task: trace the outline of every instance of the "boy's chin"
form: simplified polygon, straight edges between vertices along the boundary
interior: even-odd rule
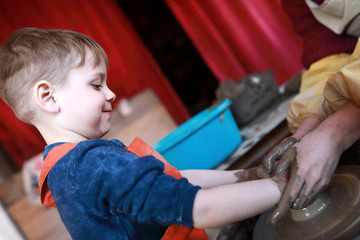
[[[104,131],[98,132],[87,136],[87,139],[99,139],[104,137],[109,131],[110,130],[106,130]]]
[[[98,134],[100,135],[96,138],[103,138],[110,130],[110,128],[107,129],[103,131],[101,131],[103,132]]]

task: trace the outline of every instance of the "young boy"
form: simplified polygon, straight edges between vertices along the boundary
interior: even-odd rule
[[[285,174],[281,173],[266,179],[244,182],[252,172],[243,170],[233,171],[195,170],[177,171],[149,146],[138,139],[127,148],[118,140],[108,140],[100,139],[110,130],[111,104],[115,99],[115,95],[107,86],[107,76],[108,60],[104,51],[92,38],[79,33],[63,30],[44,30],[32,28],[25,28],[14,32],[0,50],[0,96],[13,110],[19,119],[35,126],[47,142],[44,154],[45,161],[40,181],[42,203],[52,207],[56,206],[67,229],[73,239],[206,239],[205,232],[196,228],[208,228],[220,226],[256,215],[274,206],[279,200],[286,181]]]

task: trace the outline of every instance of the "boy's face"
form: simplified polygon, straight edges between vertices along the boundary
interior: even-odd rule
[[[84,66],[77,68],[71,70],[65,84],[57,89],[56,89],[54,97],[60,107],[60,114],[58,118],[58,122],[65,131],[70,131],[70,136],[74,136],[75,139],[85,139],[100,138],[106,134],[110,129],[111,109],[112,111],[111,103],[115,98],[115,94],[106,86],[107,74],[105,63],[103,62],[96,67],[94,67],[94,59],[92,54],[88,51]]]

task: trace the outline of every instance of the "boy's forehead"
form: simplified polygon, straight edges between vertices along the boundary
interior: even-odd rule
[[[77,59],[77,63],[79,66],[84,65],[92,66],[95,67],[101,64],[106,64],[105,59],[104,59],[100,56],[96,56],[94,52],[90,51],[87,47],[84,56],[82,56],[78,54]]]
[[[101,58],[99,58],[100,63],[97,60],[94,54],[89,50],[87,50],[85,54],[86,55],[80,56],[82,55],[77,54],[74,67],[73,66],[72,70],[75,70],[79,68],[83,68],[87,71],[89,75],[100,75],[105,77],[106,79],[107,73],[107,69],[105,61]]]
[[[93,52],[91,52],[88,48],[85,53],[85,61],[88,63],[95,63],[95,56]]]

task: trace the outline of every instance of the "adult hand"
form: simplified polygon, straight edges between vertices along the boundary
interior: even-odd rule
[[[287,173],[289,168],[291,165],[290,175],[289,179],[282,192],[283,193],[279,203],[277,207],[274,211],[272,215],[270,220],[272,224],[276,224],[279,220],[288,215],[288,213],[292,204],[293,203],[289,200],[290,198],[290,194],[291,188],[296,179],[297,166],[296,159],[297,152],[296,151],[296,147],[290,147],[285,153],[281,159],[281,162],[286,163],[284,164],[278,164],[276,169],[274,173],[275,177],[276,177],[279,172],[281,177],[284,174],[282,174],[286,169]]]
[[[321,132],[317,131],[313,131],[303,137],[300,143],[298,143],[297,150],[297,162],[298,168],[296,172],[296,180],[293,185],[290,195],[293,201],[295,199],[294,208],[301,208],[307,205],[311,199],[329,183],[338,163],[342,150],[339,146],[337,146],[333,140]]]
[[[271,177],[278,185],[280,192],[284,193],[284,189],[287,184],[289,177],[290,174],[291,176],[291,171],[289,170],[291,166],[296,165],[295,163],[296,159],[296,148],[294,147],[289,147],[284,153],[281,158],[277,163],[276,161],[276,168]]]
[[[282,217],[286,216],[291,206],[295,208],[302,208],[311,202],[312,198],[328,184],[334,172],[340,157],[342,150],[325,134],[320,131],[314,130],[303,137],[300,142],[293,146],[297,148],[296,162],[295,160],[291,172],[291,176],[276,210],[274,212],[270,221],[274,224],[278,222]]]
[[[266,178],[272,175],[273,172],[275,168],[276,162],[278,160],[282,158],[287,149],[293,145],[299,140],[295,139],[297,138],[289,137],[276,146],[265,156],[262,164],[257,170],[257,174],[259,178]]]

